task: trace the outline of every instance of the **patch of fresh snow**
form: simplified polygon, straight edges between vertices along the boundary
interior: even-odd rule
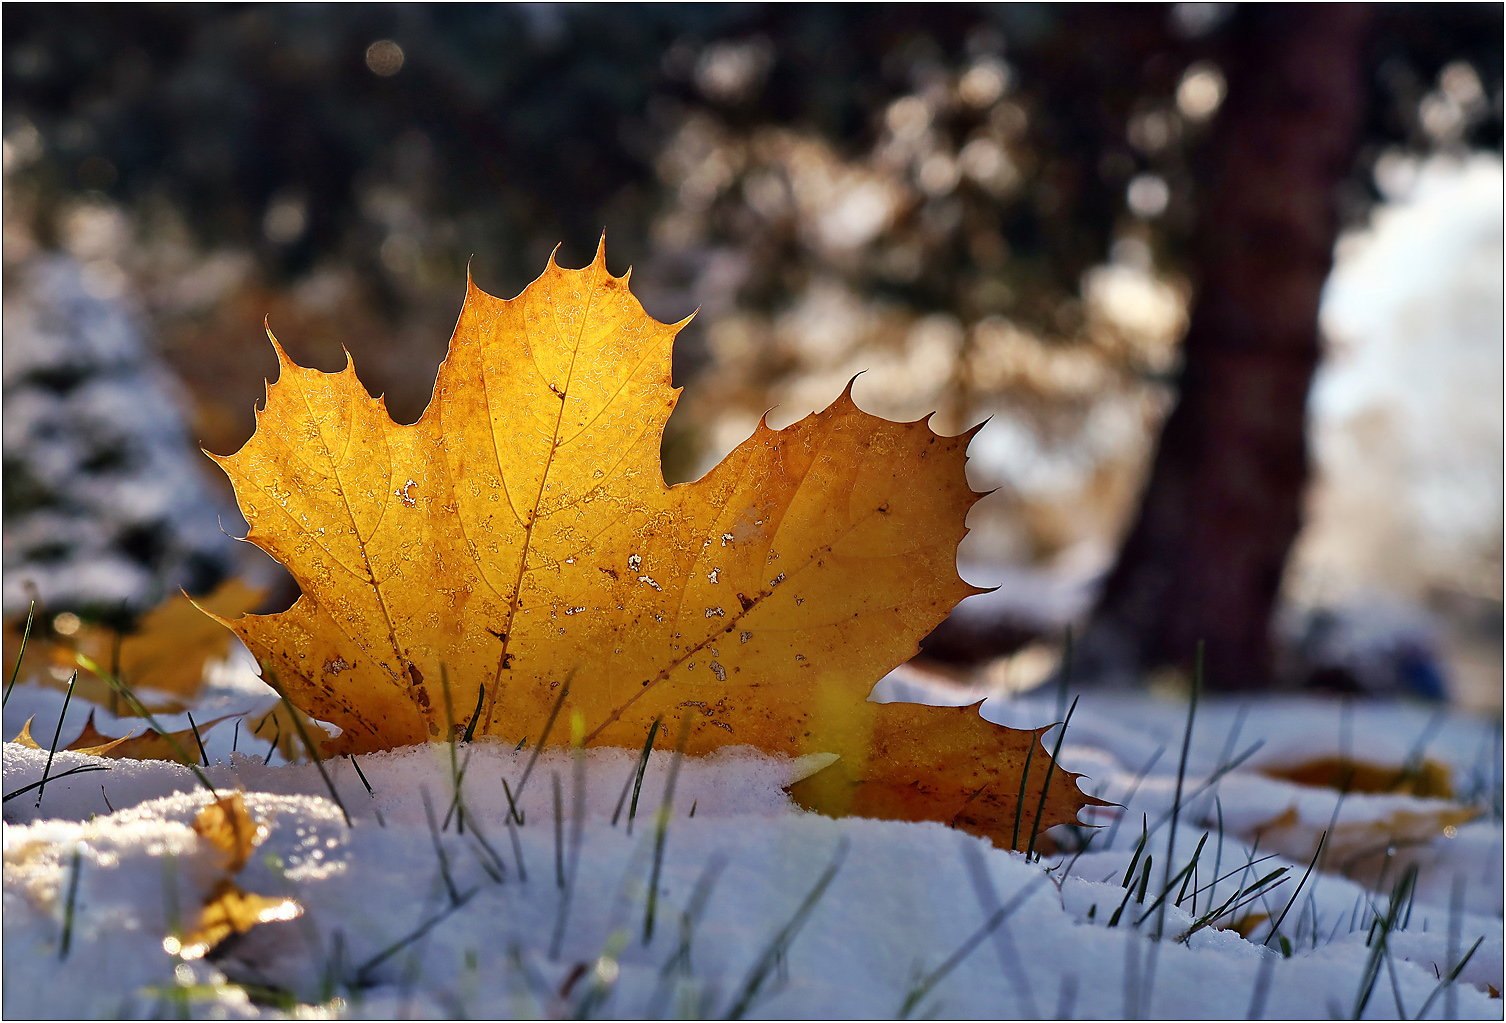
[[[1063,851],[1036,863],[939,824],[826,819],[793,807],[783,787],[822,765],[737,749],[681,761],[663,840],[653,937],[643,934],[671,754],[650,755],[629,833],[635,750],[545,751],[516,801],[525,824],[510,828],[504,778],[514,795],[532,754],[487,739],[455,747],[467,815],[464,835],[451,817],[435,842],[425,805],[443,825],[453,797],[450,745],[412,748],[357,758],[371,795],[346,757],[324,765],[354,823],[348,828],[314,765],[263,764],[264,742],[216,728],[206,771],[215,787],[242,791],[249,811],[270,830],[237,881],[248,892],[297,899],[299,919],[260,925],[201,960],[181,962],[163,948],[175,914],[186,924],[223,873],[190,824],[208,798],[185,767],[159,762],[104,761],[58,752],[40,809],[33,790],[4,804],[5,1014],[62,1018],[175,1013],[180,998],[194,1015],[274,1016],[283,1010],[248,1000],[247,991],[278,990],[310,1012],[359,1017],[545,1015],[661,1016],[880,1017],[911,1016],[1244,1017],[1260,987],[1266,1018],[1351,1016],[1372,947],[1366,941],[1405,862],[1419,865],[1418,890],[1364,1011],[1367,1017],[1416,1016],[1460,952],[1483,939],[1449,998],[1434,997],[1427,1015],[1498,1019],[1502,964],[1498,723],[1397,705],[1280,701],[1199,705],[1171,862],[1180,869],[1207,833],[1191,898],[1148,913],[1163,884],[1186,705],[1091,691],[1080,698],[1060,756],[1087,789],[1128,806],[1092,819],[1102,826],[1079,856],[1067,828],[1053,833]],[[1382,876],[1345,876],[1326,862],[1295,893],[1322,830],[1454,805],[1402,795],[1339,795],[1267,777],[1254,770],[1351,749],[1370,759],[1399,763],[1418,748],[1453,769],[1456,787],[1483,770],[1481,819],[1383,857]],[[1244,884],[1281,866],[1288,876],[1252,905],[1246,936],[1193,922]],[[984,717],[1024,728],[1058,720],[1053,694],[985,701]],[[51,690],[19,687],[3,714],[8,735],[16,713],[38,714],[31,734],[50,740],[62,698]],[[41,777],[48,754],[5,745],[3,790],[9,794]],[[1144,904],[1131,896],[1111,929],[1144,821],[1153,863]],[[968,702],[898,672],[874,696]],[[68,958],[59,955],[76,854],[79,863]],[[787,930],[832,863],[836,870],[799,928]],[[1282,912],[1291,958],[1263,944]],[[1262,739],[1264,746],[1209,785],[1220,765]],[[259,694],[225,685],[224,713]],[[1293,807],[1293,826],[1281,842],[1267,824]],[[1014,908],[996,931],[983,929],[1000,905]],[[110,769],[57,778],[84,763]],[[1450,909],[1457,877],[1463,909]],[[130,722],[99,723],[119,735]]]

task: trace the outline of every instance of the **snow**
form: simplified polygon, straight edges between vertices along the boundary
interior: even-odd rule
[[[782,789],[821,765],[736,749],[681,763],[664,833],[654,934],[643,941],[659,819],[673,756],[650,755],[631,831],[622,796],[637,759],[634,750],[545,751],[517,800],[525,824],[509,829],[504,777],[515,794],[532,754],[484,740],[457,746],[468,825],[441,831],[442,869],[425,806],[442,822],[454,793],[449,745],[358,757],[372,794],[346,758],[325,764],[354,825],[347,826],[314,765],[263,764],[265,744],[218,729],[207,740],[214,786],[240,792],[268,835],[236,880],[245,891],[294,898],[304,911],[296,920],[261,924],[200,960],[181,961],[164,950],[175,906],[185,925],[224,872],[189,825],[210,797],[181,766],[56,755],[40,809],[33,790],[4,804],[4,1013],[11,1017],[151,1016],[174,1011],[180,998],[195,1016],[336,1015],[357,1017],[530,1015],[840,1017],[1156,1016],[1244,1018],[1261,997],[1265,1018],[1351,1016],[1371,954],[1370,927],[1408,861],[1420,871],[1409,915],[1389,938],[1365,1016],[1416,1016],[1460,953],[1483,938],[1456,985],[1428,1002],[1429,1017],[1500,1018],[1502,927],[1499,722],[1394,703],[1202,702],[1195,718],[1172,860],[1179,870],[1208,832],[1195,887],[1208,886],[1214,865],[1229,878],[1161,915],[1147,911],[1162,889],[1186,702],[1090,691],[1079,698],[1060,756],[1088,790],[1128,805],[1118,828],[1111,810],[1085,853],[1072,852],[1070,832],[1055,836],[1063,850],[1035,863],[939,824],[827,819],[795,808]],[[1441,814],[1460,805],[1396,794],[1345,796],[1268,777],[1257,769],[1352,749],[1373,762],[1399,764],[1416,750],[1450,767],[1457,792],[1482,807],[1484,816],[1339,872],[1340,856],[1325,862],[1291,899],[1322,831]],[[1250,909],[1276,917],[1293,901],[1280,933],[1292,943],[1289,959],[1259,920],[1247,934],[1205,926],[1177,944],[1207,907],[1233,894],[1246,862],[1270,854],[1244,880],[1285,865],[1290,876]],[[4,711],[7,736],[34,713],[33,735],[50,740],[62,697],[50,689],[20,686]],[[982,715],[1020,727],[1057,721],[1057,694],[990,698]],[[961,704],[977,698],[900,668],[874,695]],[[1117,927],[1108,927],[1145,822],[1154,863],[1144,904],[1130,898]],[[265,700],[242,674],[221,671],[204,715]],[[6,745],[3,771],[6,794],[40,778],[48,754]],[[79,864],[67,958],[59,955],[75,854]],[[1265,744],[1205,789],[1207,777],[1261,739]],[[431,921],[427,932],[378,962],[382,952]],[[280,990],[283,1008],[247,995]],[[86,763],[109,771],[56,776]],[[130,725],[101,720],[103,730],[121,735]],[[834,865],[828,887],[801,906]]]

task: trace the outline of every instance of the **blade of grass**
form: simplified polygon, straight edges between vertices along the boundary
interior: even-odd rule
[[[107,771],[111,769],[107,766],[101,765],[82,765],[53,777],[54,781],[81,773],[87,773],[93,771]],[[39,780],[3,796],[3,801],[8,801],[39,787],[44,783]]]
[[[514,820],[520,826],[524,824],[524,818],[522,812],[518,810],[513,793],[505,777],[502,777],[502,784],[509,805],[508,820],[510,825]]]
[[[452,788],[452,798],[441,829],[446,831],[451,817],[456,813],[460,798],[461,771],[458,760],[452,697],[448,676],[447,666],[442,661],[440,667],[443,699],[446,717],[446,737],[448,745]],[[457,821],[457,830],[459,834],[464,835],[464,820],[463,812]]]
[[[691,717],[688,712],[682,716],[679,733],[667,776],[665,794],[656,817],[654,853],[646,908],[642,943],[646,946],[652,942],[656,916],[659,882],[661,875],[667,831],[673,809],[674,792],[691,725]]]
[[[315,745],[311,740],[297,712],[268,662],[263,667],[263,677],[275,691],[285,706],[308,755],[313,761],[332,799],[340,810],[348,828],[353,826],[353,822],[331,778]]]
[[[16,683],[33,623],[36,604],[36,600],[31,600],[18,655],[4,694],[0,699],[0,708],[7,702]]]
[[[465,821],[465,805],[463,801],[463,785],[473,751],[468,750],[465,760],[460,764],[459,769],[452,774],[452,796],[444,819],[441,825],[441,831],[447,830],[448,823],[454,816],[457,820],[457,832],[463,836]]]
[[[356,985],[367,986],[371,984],[370,974],[378,966],[414,942],[421,939],[445,919],[462,908],[480,889],[476,888],[460,896],[413,931],[394,942],[377,954],[364,962],[355,972]]]
[[[1195,789],[1181,800],[1179,806],[1193,803],[1206,792],[1218,784],[1224,776],[1236,769],[1257,752],[1265,746],[1265,740],[1261,739],[1254,742],[1237,756],[1233,761],[1221,765]],[[1158,819],[1157,824],[1150,826],[1153,834],[1172,817],[1172,810],[1167,810]]]
[[[1276,961],[1274,956],[1267,957],[1263,956],[1258,966],[1246,1019],[1251,1020],[1262,1020]]]
[[[1029,980],[1008,930],[1001,922],[992,935],[1001,970],[1013,988],[1024,1010],[1022,1015],[1027,1018],[1038,1018],[1039,1014]],[[1001,909],[1001,903],[978,842],[969,836],[961,842],[962,854],[975,895],[987,918]]]
[[[662,723],[662,715],[655,717],[650,729],[636,767],[636,774],[628,817],[627,834],[631,835],[637,809],[643,779],[649,754],[654,741]],[[616,817],[614,813],[614,827]]]
[[[1328,832],[1324,831],[1320,837],[1319,843],[1307,868],[1288,902],[1279,916],[1275,921],[1261,945],[1268,947],[1272,937],[1276,935],[1313,871],[1325,845]]]
[[[453,905],[459,900],[458,891],[454,883],[447,854],[443,846],[433,809],[426,787],[421,786],[421,798],[443,882]]]
[[[499,884],[505,882],[506,876],[506,868],[504,862],[479,825],[473,814],[471,820],[471,837],[474,843],[480,845],[490,859],[492,865],[495,869],[494,878]],[[478,856],[478,860],[482,863],[484,870],[487,866],[486,860]],[[491,869],[487,873],[494,873]]]
[[[1163,744],[1159,747],[1142,767],[1136,776],[1124,799],[1125,810],[1118,815],[1110,829],[1103,847],[1104,851],[1111,849],[1123,820],[1128,813],[1128,808],[1142,783],[1159,759],[1164,753],[1167,747]]]
[[[1137,846],[1121,883],[1121,888],[1130,888],[1135,872],[1148,840],[1148,829],[1145,815],[1142,813],[1142,835]]]
[[[280,739],[280,723],[274,720],[274,736],[270,743],[268,751],[264,759],[264,766],[268,766],[272,757],[278,750]]]
[[[1460,942],[1464,901],[1464,877],[1457,872],[1452,880],[1450,892],[1450,908],[1446,954],[1451,963],[1456,957]],[[1452,1018],[1457,1016],[1457,998],[1455,990],[1450,985],[1445,994],[1445,1015]],[[1415,883],[1412,894],[1415,898]]]
[[[181,762],[191,770],[197,779],[214,798],[218,799],[218,792],[205,773],[172,734],[165,730],[124,681],[114,674],[105,670],[90,658],[82,653],[74,653],[75,661],[79,666],[101,678],[130,706],[136,716],[143,718],[151,728],[161,735],[179,756]]]
[[[752,1007],[769,974],[783,960],[788,949],[834,878],[849,848],[849,842],[845,834],[840,840],[831,861],[790,919],[774,936],[754,963],[737,995],[732,1002],[725,1018],[730,1020],[741,1019]]]
[[[351,763],[360,780],[367,791],[369,796],[374,799],[374,791],[369,781],[360,767],[353,754],[347,754],[347,757]]]
[[[1371,944],[1371,950],[1362,974],[1351,1017],[1355,1019],[1361,1019],[1379,977],[1379,971],[1387,952],[1390,933],[1396,926],[1409,888],[1415,884],[1419,870],[1415,864],[1410,864],[1393,887],[1391,898],[1385,916],[1377,918],[1378,934]]]
[[[528,879],[523,857],[520,840],[517,833],[517,829],[512,817],[508,816],[505,821],[518,870],[520,882],[526,884]]]
[[[1065,629],[1063,653],[1060,671],[1055,715],[1058,721],[1062,721],[1066,710],[1074,652],[1074,639],[1072,626],[1069,622]]]
[[[1122,914],[1137,887],[1133,885],[1125,889],[1125,894],[1119,906],[1111,916],[1106,926],[1111,929],[1118,926]],[[1148,882],[1149,874],[1153,860],[1153,856],[1147,856],[1145,862],[1138,887],[1142,893],[1140,902],[1143,902],[1143,893]]]
[[[997,910],[954,951],[943,963],[913,986],[907,994],[899,1012],[899,1017],[904,1020],[939,982],[968,957],[985,938],[996,929],[1048,879],[1050,875],[1043,873],[1027,884],[1004,905]]]
[[[186,712],[188,721],[198,747],[202,760],[203,766],[207,767],[211,765],[202,740],[201,735],[192,717],[191,711]]]
[[[1420,1020],[1425,1018],[1428,1010],[1438,995],[1453,987],[1462,971],[1483,942],[1485,936],[1481,935],[1473,944],[1460,960],[1445,974],[1440,978],[1439,982],[1431,992],[1414,1018]],[[1444,1018],[1458,1018],[1448,1016],[1446,1013]]]
[[[568,869],[550,944],[549,957],[552,962],[558,959],[563,941],[578,874],[583,840],[586,805],[586,756],[584,746],[584,717],[577,711],[571,718],[573,784],[572,789],[571,828]]]
[[[476,706],[464,732],[463,741],[467,743],[472,743],[477,723],[482,710],[483,698],[485,694],[485,687],[478,687],[478,696]]]
[[[1031,764],[1035,750],[1039,742],[1039,738],[1033,738],[1029,745],[1017,797],[1012,838],[1010,847],[1011,851],[1020,851],[1019,840],[1025,796]]]
[[[572,668],[568,674],[546,721],[540,740],[533,750],[518,785],[516,796],[520,799],[528,780],[546,744],[555,722],[569,693],[577,669]]]
[[[1061,725],[1055,740],[1051,758],[1048,763],[1045,779],[1033,822],[1029,844],[1027,848],[1027,863],[1033,854],[1039,859],[1034,851],[1040,828],[1040,823],[1049,791],[1049,787],[1056,765],[1056,759],[1059,755],[1063,739],[1077,704],[1077,698],[1074,698]]]
[[[76,683],[77,673],[76,668],[70,677],[69,684],[50,747],[39,787],[39,794],[35,806],[40,808],[45,792],[61,731]]]
[[[1174,854],[1176,835],[1183,797],[1186,768],[1199,698],[1203,682],[1205,643],[1200,640],[1196,647],[1190,699],[1179,762],[1167,844],[1167,857],[1164,871],[1169,879]],[[1159,940],[1163,929],[1164,919],[1157,923],[1155,937]]]
[[[1205,832],[1196,849],[1193,857],[1184,868],[1171,878],[1154,901],[1135,923],[1136,928],[1140,927],[1151,914],[1156,912],[1165,905],[1165,901],[1172,887],[1185,878],[1190,878],[1192,871],[1196,865],[1208,836]]]
[[[563,844],[563,818],[562,795],[560,778],[557,772],[551,772],[554,816],[554,841],[556,876],[556,887],[562,891],[565,885]]]
[[[1225,916],[1229,916],[1249,902],[1268,892],[1268,886],[1278,886],[1283,883],[1287,868],[1280,867],[1252,883],[1247,887],[1240,887],[1220,905],[1210,909],[1195,920],[1191,927],[1176,939],[1178,943],[1183,943],[1194,934]]]
[[[60,960],[66,960],[70,950],[75,913],[78,883],[82,865],[81,853],[83,846],[82,841],[74,844],[71,861],[70,877],[64,916],[59,955]]]

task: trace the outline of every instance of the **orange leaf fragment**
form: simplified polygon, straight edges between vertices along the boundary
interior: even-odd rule
[[[74,743],[103,743],[92,748],[77,750],[115,759],[159,760],[187,763],[174,746],[174,741],[194,763],[198,745],[192,728],[165,734],[149,728],[138,736],[133,733],[119,739],[113,739],[93,729],[92,715],[85,727],[85,731]],[[201,737],[217,724],[237,715],[226,715],[197,725]]]
[[[1350,792],[1411,794],[1419,797],[1449,799],[1453,795],[1449,767],[1436,761],[1426,759],[1414,766],[1387,766],[1337,757],[1321,757],[1295,765],[1268,765],[1258,769],[1266,776],[1299,784],[1326,787]]]
[[[35,715],[27,719],[21,731],[10,741],[29,749],[39,749],[41,748],[32,737],[30,733],[30,728]]]
[[[849,755],[790,787],[791,796],[805,808],[835,816],[846,815],[905,821],[936,820],[989,839],[1000,847],[1026,851],[1033,837],[1039,850],[1046,830],[1057,824],[1076,823],[1080,807],[1114,805],[1080,791],[1076,775],[1054,766],[1040,739],[1054,725],[1032,730],[1011,729],[989,723],[978,714],[978,706],[944,707],[891,703],[875,705],[867,755]],[[1024,777],[1024,806],[1016,816]]]
[[[223,878],[212,889],[193,928],[181,940],[170,937],[164,942],[164,947],[187,960],[200,958],[232,934],[244,933],[257,924],[295,919],[302,914],[302,905],[290,898],[265,896],[244,892],[230,878]]]
[[[94,756],[109,756],[112,751],[126,742],[134,732],[130,733],[125,737],[112,739],[97,730],[94,723],[94,713],[92,709],[79,736],[65,748],[68,750]]]

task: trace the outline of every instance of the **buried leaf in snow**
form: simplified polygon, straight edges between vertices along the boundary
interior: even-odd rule
[[[230,878],[223,878],[212,889],[192,929],[181,940],[171,936],[164,940],[164,948],[188,960],[200,958],[232,934],[245,933],[257,924],[295,919],[302,914],[302,907],[293,898],[271,897],[244,892]]]
[[[1332,788],[1347,792],[1408,794],[1424,798],[1448,799],[1453,796],[1449,768],[1435,760],[1423,760],[1414,765],[1388,766],[1339,757],[1320,757],[1294,765],[1270,764],[1259,768],[1260,773],[1270,777],[1300,784]]]
[[[239,792],[215,800],[197,814],[193,823],[193,830],[220,853],[223,868],[230,873],[238,873],[245,865],[253,849],[266,835],[267,829],[252,820]]]
[[[773,753],[835,752],[862,768],[905,745],[891,741],[908,711],[865,701],[876,679],[916,652],[918,641],[974,589],[957,575],[956,552],[973,494],[962,471],[968,437],[939,437],[924,422],[893,423],[865,414],[846,392],[827,409],[778,432],[763,425],[699,481],[666,487],[659,460],[660,438],[679,393],[670,384],[670,350],[678,327],[651,320],[620,278],[608,274],[603,248],[588,268],[567,271],[554,263],[515,300],[498,299],[470,286],[428,409],[415,425],[397,425],[359,383],[352,363],[333,375],[296,366],[273,340],[281,367],[251,439],[235,455],[214,457],[231,479],[254,542],[288,567],[303,589],[299,602],[282,614],[221,619],[238,634],[300,710],[343,729],[326,751],[360,753],[449,736],[451,727],[512,742],[537,735],[567,680],[571,715],[581,715],[587,745],[638,747],[654,718],[690,715],[689,753],[744,743]],[[923,729],[928,741],[955,751],[1012,742],[1002,727],[943,719]],[[955,815],[946,798],[924,816]]]

